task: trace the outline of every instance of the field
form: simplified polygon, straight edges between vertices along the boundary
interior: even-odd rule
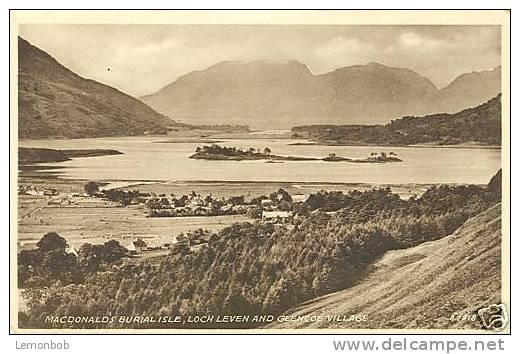
[[[111,202],[89,197],[56,197],[19,195],[19,201],[18,245],[20,249],[32,248],[37,241],[46,233],[54,231],[67,239],[71,245],[77,247],[84,243],[102,243],[114,238],[124,245],[137,237],[145,239],[147,243],[155,243],[172,242],[172,237],[180,233],[201,228],[216,231],[237,222],[250,220],[243,216],[193,217],[171,218],[148,218],[144,207],[136,206],[120,207]],[[61,200],[60,205],[56,204]]]

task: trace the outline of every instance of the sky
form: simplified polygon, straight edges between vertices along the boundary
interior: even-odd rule
[[[464,25],[446,26],[396,26],[380,25],[376,26],[300,25],[283,26],[272,25],[98,25],[26,24],[20,25],[19,32],[22,37],[52,56],[62,64],[81,76],[107,84],[136,97],[153,93],[189,72],[201,70],[222,61],[235,60],[244,62],[264,59],[276,61],[297,60],[307,65],[313,74],[321,74],[346,66],[376,62],[389,66],[409,68],[428,78],[439,88],[446,86],[459,75],[467,72],[493,69],[501,64],[500,26],[468,26]]]

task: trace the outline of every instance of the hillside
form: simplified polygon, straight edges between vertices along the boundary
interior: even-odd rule
[[[452,114],[437,114],[420,117],[405,117],[394,120],[385,125],[314,125],[293,127],[292,131],[302,137],[312,139],[319,143],[340,144],[404,145],[421,144],[428,144],[451,145],[465,143],[472,143],[486,145],[501,145],[501,95],[498,96],[481,105]]]
[[[361,328],[479,328],[479,322],[450,322],[449,318],[453,313],[466,314],[473,313],[479,308],[501,302],[501,203],[469,220],[451,235],[436,241],[427,242],[409,249],[388,251],[371,267],[371,272],[367,278],[351,288],[324,296],[286,312],[289,315],[336,315],[367,314],[367,322],[307,323],[299,323],[298,327]],[[271,326],[281,328],[289,328],[291,322]]]
[[[174,121],[165,116],[158,113],[140,101],[113,88],[95,81],[86,79],[79,76],[60,64],[48,54],[19,37],[18,42],[18,109],[18,132],[20,138],[65,137],[70,138],[109,136],[140,135],[146,132],[155,133],[165,133],[169,126],[175,125]]]
[[[491,72],[474,73],[462,75],[446,88],[440,90],[428,79],[409,69],[391,67],[376,63],[344,67],[325,74],[314,75],[305,64],[295,61],[275,62],[262,60],[251,62],[223,62],[200,71],[192,72],[179,78],[156,93],[140,98],[159,112],[191,124],[239,124],[261,129],[285,128],[305,124],[383,124],[394,118],[407,115],[420,115],[442,112],[452,113],[487,101],[500,92],[500,67]]]

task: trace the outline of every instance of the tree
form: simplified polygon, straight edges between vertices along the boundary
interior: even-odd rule
[[[270,155],[271,151],[272,150],[267,147],[265,147],[264,150],[264,154],[266,155]]]
[[[249,311],[249,304],[247,300],[241,292],[232,284],[228,294],[225,298],[222,304],[222,310],[224,313],[235,314],[247,314]]]
[[[96,271],[101,261],[100,256],[99,247],[94,246],[89,243],[84,243],[78,251],[78,261],[80,265],[84,267],[89,271]]]
[[[99,192],[99,184],[95,182],[91,181],[86,184],[85,183],[84,189],[87,194],[91,196],[92,196]]]
[[[104,243],[103,248],[103,260],[108,263],[111,263],[116,261],[122,258],[127,254],[127,250],[125,247],[121,246],[119,242],[116,240],[111,240],[109,241]]]
[[[49,232],[42,237],[37,243],[36,245],[41,251],[46,252],[57,250],[64,251],[68,245],[66,240],[55,232]]]
[[[263,209],[261,207],[257,206],[254,207],[250,208],[249,208],[246,214],[249,217],[253,219],[259,219],[262,217],[262,213]]]

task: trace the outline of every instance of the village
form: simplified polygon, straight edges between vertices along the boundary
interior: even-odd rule
[[[252,196],[225,196],[201,195],[194,192],[180,195],[149,193],[143,193],[136,190],[108,189],[95,182],[89,182],[84,185],[84,191],[66,192],[50,188],[43,188],[32,185],[19,185],[18,192],[21,205],[18,217],[21,222],[27,220],[40,229],[47,230],[45,217],[37,216],[50,212],[49,218],[56,222],[60,217],[60,213],[65,214],[61,219],[66,221],[74,216],[76,212],[82,213],[70,221],[70,233],[77,229],[77,224],[89,224],[85,229],[97,229],[101,226],[109,224],[108,220],[131,213],[131,217],[120,217],[120,221],[142,224],[156,221],[165,226],[156,231],[161,235],[138,234],[138,226],[133,233],[106,232],[96,239],[85,231],[76,236],[87,243],[101,243],[116,239],[131,258],[144,259],[171,253],[196,251],[216,237],[218,230],[235,222],[252,221],[284,225],[291,228],[298,205],[302,205],[309,196],[304,194],[290,194],[282,188],[268,195]],[[77,256],[82,243],[78,241],[71,242],[66,252]],[[219,220],[214,224],[203,224],[208,220]],[[201,221],[200,227],[196,227],[196,219]],[[20,243],[23,248],[32,243]],[[185,219],[187,224],[181,224]]]

